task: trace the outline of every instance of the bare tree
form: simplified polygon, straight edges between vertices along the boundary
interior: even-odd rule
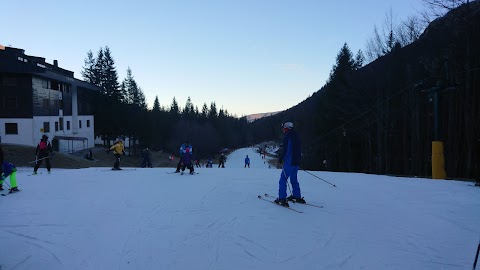
[[[382,56],[383,56],[384,52],[384,46],[385,46],[382,38],[378,32],[377,26],[374,26],[374,29],[373,34],[367,41],[365,52],[367,62],[371,62],[377,59]]]
[[[395,32],[396,34],[396,39],[403,47],[412,43],[416,41],[426,26],[418,16],[410,16],[397,27]]]
[[[433,16],[433,18],[437,18],[442,16],[449,11],[458,7],[464,4],[467,4],[471,1],[467,0],[422,0],[424,4],[427,8],[426,14],[422,14],[426,17]]]

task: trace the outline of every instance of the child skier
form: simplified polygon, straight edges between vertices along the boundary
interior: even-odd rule
[[[184,154],[181,159],[181,174],[183,174],[185,170],[185,168],[188,168],[190,170],[190,174],[194,174],[194,167],[192,163],[192,155],[189,148],[186,148],[186,152]]]
[[[180,159],[175,172],[176,173],[180,172],[181,165],[183,156],[186,152],[187,148],[189,151],[191,156],[193,153],[193,149],[191,144],[189,144],[188,140],[183,144],[182,144],[179,151],[180,155]]]
[[[213,163],[212,158],[209,158],[205,167],[208,168],[212,168],[213,167]]]
[[[8,177],[10,177],[10,188],[9,193],[12,193],[20,191],[17,186],[16,177],[16,173],[17,169],[16,169],[15,165],[12,164],[4,160],[1,164],[0,186],[0,190],[4,190],[3,188],[3,184],[4,180]]]

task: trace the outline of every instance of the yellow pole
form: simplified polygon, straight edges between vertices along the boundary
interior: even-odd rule
[[[432,144],[432,179],[445,179],[446,177],[446,173],[444,168],[445,164],[443,150],[443,142],[441,141],[433,141]]]

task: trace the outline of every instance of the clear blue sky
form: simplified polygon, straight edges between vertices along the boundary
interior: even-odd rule
[[[359,49],[364,50],[366,42],[373,32],[374,25],[381,26],[385,18],[385,13],[391,8],[400,21],[424,8],[421,0],[358,0],[338,1],[306,0],[237,0],[135,1],[87,0],[79,1],[28,0],[24,1],[3,1],[1,7],[0,44],[25,49],[27,55],[45,57],[48,63],[58,60],[61,67],[75,72],[75,77],[79,78],[88,51],[97,52],[100,47],[109,46],[115,61],[120,81],[125,79],[127,67],[131,67],[135,79],[144,92],[150,108],[156,95],[158,95],[161,106],[169,106],[174,96],[182,108],[189,96],[200,109],[205,101],[208,106],[214,100],[218,107],[238,116],[257,113],[285,110],[301,102],[324,85],[340,49],[345,41],[355,54]]]

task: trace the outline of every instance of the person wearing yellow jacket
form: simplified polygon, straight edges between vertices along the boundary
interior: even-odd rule
[[[115,143],[107,152],[113,151],[113,152],[115,156],[116,160],[112,169],[113,170],[121,170],[120,166],[119,168],[120,162],[120,157],[122,154],[125,155],[124,146],[122,140],[118,139]]]

